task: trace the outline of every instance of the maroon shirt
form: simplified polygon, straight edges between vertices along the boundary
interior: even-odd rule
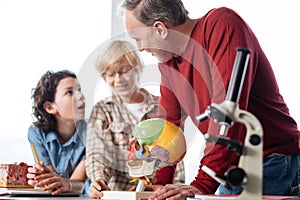
[[[251,50],[250,58],[239,102],[239,108],[248,111],[257,117],[261,123],[263,128],[263,155],[265,156],[273,152],[285,154],[299,154],[299,149],[298,145],[299,133],[296,122],[291,118],[288,108],[281,95],[271,66],[260,45],[256,37],[250,28],[241,18],[238,14],[231,10],[223,7],[224,8],[214,9],[209,12],[198,21],[191,34],[191,38],[187,47],[183,55],[177,58],[173,58],[165,63],[160,63],[159,68],[161,72],[161,94],[160,103],[163,109],[160,116],[164,116],[168,120],[178,125],[182,125],[184,120],[187,116],[191,116],[192,119],[202,133],[218,134],[219,125],[210,120],[201,123],[197,122],[196,118],[199,114],[203,113],[210,104],[224,102],[236,54],[236,49],[240,46]],[[219,184],[200,169],[202,165],[206,165],[220,175],[223,175],[230,166],[238,164],[238,157],[236,153],[228,151],[224,146],[207,143],[204,157],[202,158],[197,177],[191,184],[204,193],[214,193]],[[246,128],[241,124],[236,123],[229,129],[228,136],[232,138],[243,142],[246,134]],[[174,169],[170,166],[157,171],[157,184],[163,184],[170,183],[172,180]]]

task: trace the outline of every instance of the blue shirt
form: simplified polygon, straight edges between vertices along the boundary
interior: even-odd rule
[[[66,178],[70,178],[75,168],[79,162],[86,159],[85,148],[86,135],[86,131],[87,121],[86,120],[82,120],[77,123],[76,127],[76,131],[72,137],[66,143],[62,144],[60,142],[56,132],[52,132],[46,133],[32,125],[28,128],[28,140],[32,146],[34,144],[40,161],[43,161],[46,166],[52,165],[57,173],[59,175]]]

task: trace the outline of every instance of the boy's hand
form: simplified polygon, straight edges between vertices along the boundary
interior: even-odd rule
[[[106,185],[104,181],[100,180],[98,181],[94,181],[92,182],[88,191],[89,198],[100,199],[102,196],[103,198],[103,193],[100,191],[106,190],[110,190],[110,188]]]

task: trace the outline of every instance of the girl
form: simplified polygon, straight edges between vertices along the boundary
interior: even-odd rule
[[[54,73],[50,71],[46,72],[41,78],[33,92],[33,114],[36,120],[29,128],[28,133],[28,139],[31,145],[35,146],[39,160],[35,159],[34,167],[29,168],[27,176],[30,179],[28,183],[33,186],[41,187],[45,190],[50,192],[54,195],[64,192],[83,192],[84,186],[87,179],[85,168],[85,150],[86,128],[87,123],[84,118],[85,116],[85,99],[75,74],[67,70],[63,70]]]

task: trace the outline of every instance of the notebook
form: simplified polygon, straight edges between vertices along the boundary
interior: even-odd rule
[[[50,193],[46,191],[41,190],[32,188],[0,188],[0,196],[4,196],[23,197],[51,197],[49,196],[58,197],[63,197],[61,196],[70,197],[77,197],[81,195],[79,192],[69,192],[61,193],[57,195],[53,195]]]
[[[147,200],[148,198],[153,192],[145,192],[147,191],[142,192],[126,191],[102,191],[103,195],[104,196],[100,199],[103,200]]]

